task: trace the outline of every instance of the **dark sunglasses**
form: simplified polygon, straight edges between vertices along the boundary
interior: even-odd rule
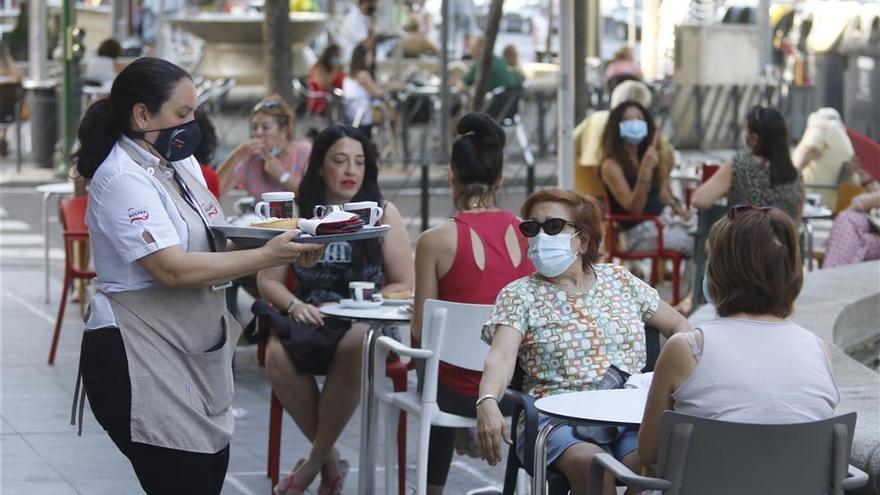
[[[727,219],[733,221],[737,215],[745,211],[750,211],[755,210],[767,214],[771,211],[771,207],[761,207],[757,206],[747,203],[741,203],[732,207],[727,211],[726,215]]]
[[[260,112],[258,111],[272,109],[280,106],[282,102],[277,99],[270,99],[259,102],[252,108],[252,113]]]
[[[547,235],[555,235],[559,233],[568,225],[577,229],[577,225],[574,223],[564,219],[558,218],[547,218],[544,222],[540,222],[533,220],[524,221],[519,224],[519,229],[524,236],[529,238],[537,236],[542,228]]]

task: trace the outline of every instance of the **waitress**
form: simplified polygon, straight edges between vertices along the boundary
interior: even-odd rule
[[[95,102],[85,113],[77,133],[81,147],[73,159],[80,174],[91,181],[87,219],[97,275],[97,289],[86,318],[80,365],[84,389],[95,417],[131,463],[143,489],[149,494],[220,494],[228,464],[229,445],[234,426],[230,406],[234,394],[232,359],[241,328],[225,309],[223,286],[231,279],[269,267],[293,262],[307,267],[316,264],[322,248],[290,242],[293,232],[281,234],[259,249],[224,252],[209,230],[209,224],[224,222],[221,207],[204,183],[197,161],[191,155],[201,139],[194,114],[198,94],[188,73],[168,61],[144,57],[128,65],[114,80],[109,97]]]

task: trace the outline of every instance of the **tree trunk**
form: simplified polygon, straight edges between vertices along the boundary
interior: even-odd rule
[[[291,105],[293,104],[292,77],[293,66],[291,46],[292,40],[292,33],[289,18],[289,0],[265,0],[264,7],[264,22],[263,37],[264,57],[266,70],[265,81],[267,94],[278,94]]]
[[[499,29],[503,10],[503,0],[492,0],[490,6],[485,33],[485,37],[483,49],[478,64],[478,68],[475,80],[472,110],[481,111],[486,92],[495,88],[489,88],[487,76],[493,55],[494,51],[494,47]]]

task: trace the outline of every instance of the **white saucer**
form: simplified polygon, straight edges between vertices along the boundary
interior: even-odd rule
[[[352,299],[343,299],[339,302],[342,306],[353,309],[372,309],[380,307],[383,303],[380,301],[356,301]]]
[[[394,307],[395,306],[407,306],[413,302],[411,298],[406,299],[383,299],[383,305]]]

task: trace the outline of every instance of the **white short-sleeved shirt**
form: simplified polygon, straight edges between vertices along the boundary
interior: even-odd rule
[[[97,277],[96,290],[86,324],[88,330],[118,325],[106,294],[146,288],[159,283],[138,265],[137,260],[147,255],[170,246],[179,245],[186,251],[188,244],[188,232],[187,227],[168,191],[157,178],[135,162],[117,143],[97,170],[91,181],[86,219]],[[199,164],[190,157],[175,163],[204,183]],[[160,160],[126,137],[122,137],[150,164],[159,165]],[[155,242],[149,243],[144,240],[144,232],[149,232]],[[162,174],[157,167],[154,174]]]

